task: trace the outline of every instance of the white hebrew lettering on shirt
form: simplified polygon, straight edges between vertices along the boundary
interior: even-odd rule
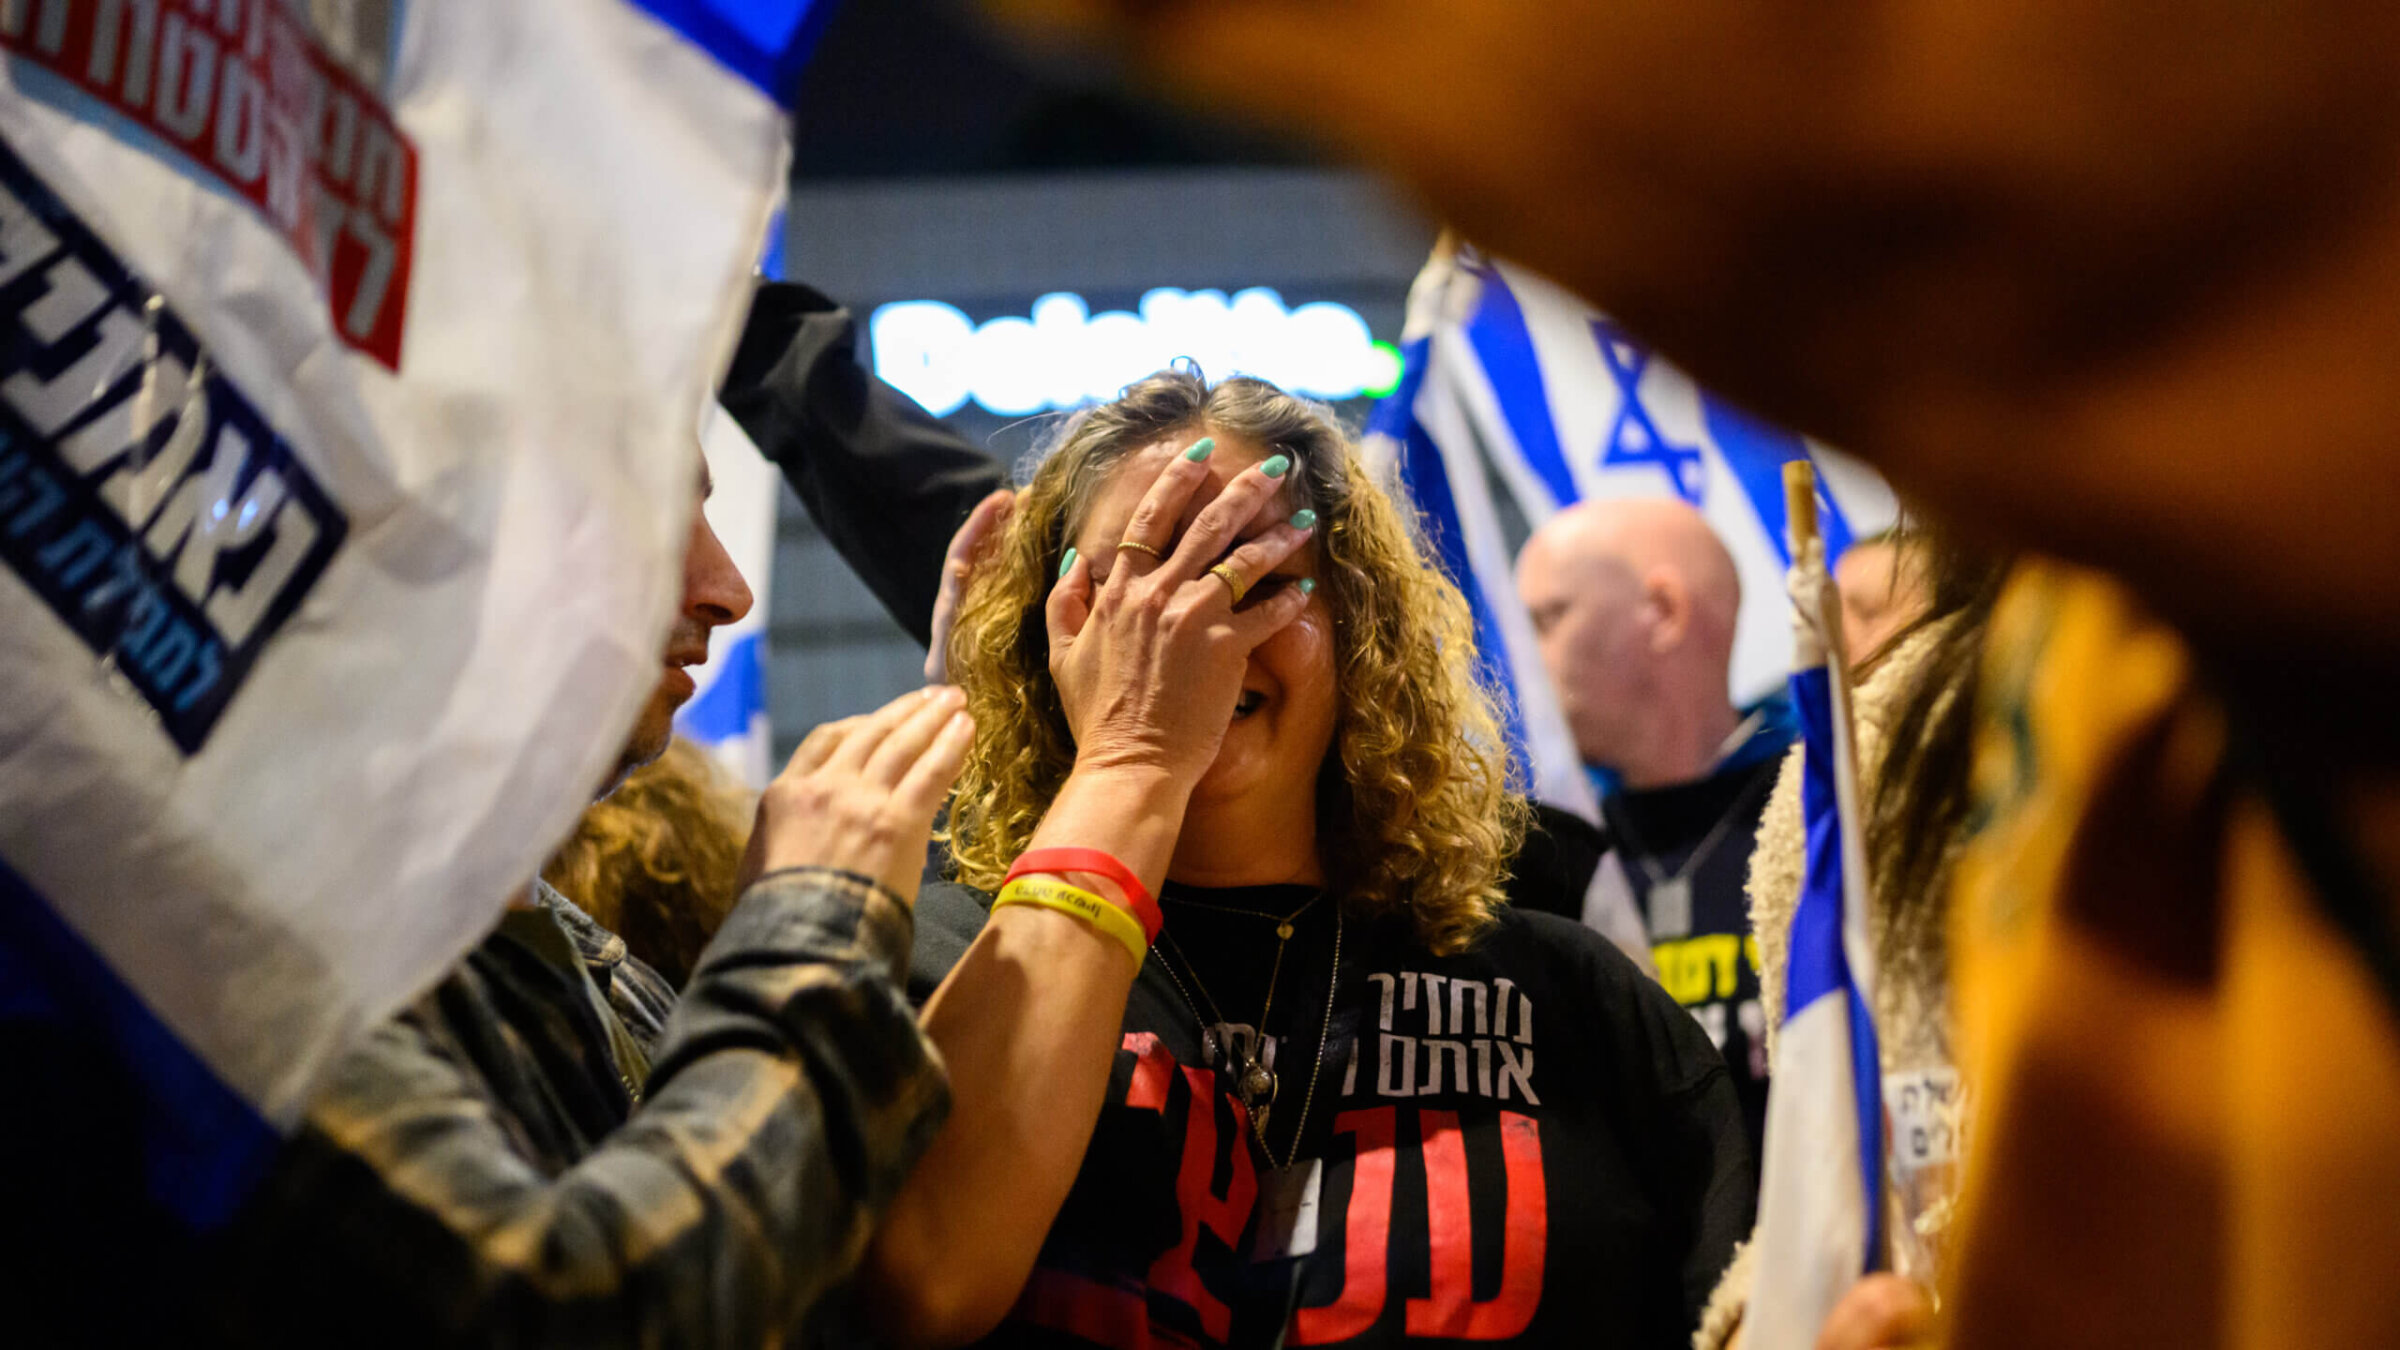
[[[1506,977],[1487,981],[1424,972],[1370,973],[1378,992],[1376,1030],[1351,1047],[1341,1090],[1345,1098],[1360,1092],[1360,1060],[1367,1059],[1373,1095],[1390,1098],[1459,1095],[1540,1104],[1534,1084],[1533,1011],[1531,998]]]

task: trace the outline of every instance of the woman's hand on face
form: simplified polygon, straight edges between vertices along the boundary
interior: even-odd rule
[[[912,904],[924,866],[932,822],[959,771],[974,733],[958,689],[939,685],[900,696],[876,712],[815,727],[763,795],[739,877],[741,888],[767,872],[806,865],[838,868],[870,877]]]
[[[1117,549],[1107,585],[1094,587],[1091,559],[1071,553],[1046,605],[1050,670],[1077,746],[1077,767],[1136,767],[1162,770],[1188,787],[1212,764],[1239,699],[1250,653],[1298,617],[1309,603],[1306,587],[1286,586],[1237,609],[1232,586],[1209,570],[1220,561],[1252,588],[1306,543],[1314,524],[1278,523],[1239,546],[1233,545],[1258,515],[1276,508],[1290,460],[1280,454],[1235,476],[1177,539],[1174,529],[1193,494],[1210,475],[1206,460],[1186,453],[1172,457],[1133,514],[1123,540],[1157,549],[1158,558],[1134,548]]]

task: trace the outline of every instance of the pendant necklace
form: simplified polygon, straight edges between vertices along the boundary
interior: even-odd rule
[[[1620,813],[1609,821],[1627,845],[1626,849],[1650,881],[1645,895],[1648,933],[1655,942],[1690,936],[1693,924],[1693,902],[1692,879],[1742,814],[1761,780],[1771,785],[1773,776],[1761,773],[1744,786],[1710,830],[1673,874],[1668,874],[1633,830],[1627,813]],[[1781,761],[1769,760],[1771,766]]]
[[[1217,1028],[1226,1024],[1222,1012],[1172,933],[1162,930],[1163,945],[1173,958],[1161,964],[1201,1027],[1203,1055],[1213,1062],[1222,1051],[1233,1070],[1235,1096],[1243,1103],[1269,1164],[1288,1168],[1291,1156],[1278,1164],[1266,1139],[1267,1122],[1280,1084],[1276,1074],[1260,1057],[1283,954],[1294,931],[1294,923],[1322,897],[1322,892],[1276,922],[1277,946],[1264,1005],[1249,1045],[1238,1049],[1219,1043]],[[1342,919],[1338,911],[1325,1018],[1300,1117],[1303,1127],[1311,1106],[1329,1035],[1334,985],[1338,981]],[[1171,903],[1260,918],[1277,917],[1231,907],[1177,899]],[[1189,989],[1174,967],[1179,964],[1192,976]],[[1301,1141],[1295,1132],[1291,1152],[1295,1158]],[[1208,1005],[1205,1016],[1200,1003]]]

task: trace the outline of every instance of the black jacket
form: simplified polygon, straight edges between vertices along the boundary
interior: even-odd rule
[[[780,467],[818,527],[899,624],[922,644],[927,641],[947,542],[977,502],[1009,481],[1005,465],[931,417],[912,399],[877,378],[859,363],[854,320],[847,309],[810,287],[773,281],[760,286],[719,400],[766,456]]]

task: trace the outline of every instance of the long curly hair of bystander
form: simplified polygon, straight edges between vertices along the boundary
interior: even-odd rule
[[[635,770],[615,792],[587,808],[575,832],[544,866],[543,878],[626,942],[628,949],[680,988],[736,899],[735,882],[751,825],[753,797],[718,771],[702,749],[679,736],[656,762]]]
[[[1120,398],[1067,419],[1021,493],[1007,532],[975,574],[949,648],[950,676],[965,689],[979,733],[958,780],[947,837],[959,881],[995,891],[1073,766],[1075,748],[1049,668],[1043,605],[1067,543],[1110,472],[1133,452],[1177,433],[1237,434],[1292,457],[1293,495],[1319,514],[1319,595],[1334,619],[1338,721],[1318,782],[1320,848],[1332,888],[1355,917],[1406,912],[1422,945],[1440,954],[1461,951],[1490,921],[1529,812],[1514,784],[1496,695],[1479,671],[1467,601],[1427,554],[1415,516],[1369,472],[1356,443],[1330,410],[1255,379],[1233,378],[1212,385],[1186,365],[1129,385]]]

